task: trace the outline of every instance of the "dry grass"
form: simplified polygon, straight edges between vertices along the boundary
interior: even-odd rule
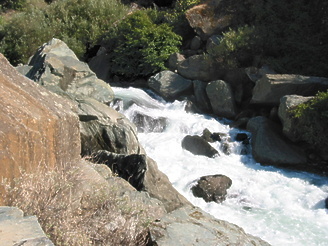
[[[80,173],[77,168],[72,168],[68,170],[45,171],[39,170],[34,174],[24,174],[14,182],[14,186],[6,185],[7,195],[5,199],[7,206],[16,206],[23,210],[26,215],[36,215],[43,229],[55,245],[67,245],[71,246],[78,245],[146,245],[148,239],[147,216],[143,210],[138,205],[134,204],[128,199],[120,197],[114,191],[102,190],[98,190],[90,193],[86,196],[81,196],[76,201],[76,194],[81,185]]]

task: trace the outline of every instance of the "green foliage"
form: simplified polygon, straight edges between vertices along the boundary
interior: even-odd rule
[[[178,51],[178,47],[180,44],[181,37],[174,33],[169,25],[165,23],[156,24],[155,22],[159,22],[160,15],[157,14],[152,11],[137,11],[127,17],[108,33],[107,38],[104,42],[109,51],[111,73],[128,78],[135,78],[140,76],[145,77],[153,74],[161,70],[165,69],[165,62],[171,54]]]
[[[305,103],[299,105],[294,109],[292,111],[297,119],[300,121],[299,130],[302,134],[302,139],[313,146],[313,148],[317,148],[321,149],[326,150],[328,149],[328,133],[327,129],[328,123],[328,91],[326,92],[320,92],[311,100]]]
[[[87,46],[91,46],[96,43],[99,37],[117,21],[121,19],[127,14],[128,9],[116,0],[69,0],[65,1],[55,1],[42,9],[30,7],[21,12],[16,14],[2,26],[0,35],[1,39],[0,44],[0,51],[9,59],[12,64],[16,65],[21,62],[26,63],[28,58],[34,53],[37,47],[48,41],[53,37],[63,40],[76,54],[79,58],[83,58]]]
[[[26,5],[26,0],[2,0],[1,2],[0,0],[0,5],[2,9],[6,10],[7,9],[11,9],[18,10],[22,8]]]
[[[219,41],[219,45],[215,46],[213,49],[208,51],[210,56],[215,59],[224,67],[231,68],[235,68],[244,65],[250,60],[250,57],[253,57],[255,52],[257,42],[257,38],[255,35],[255,27],[246,26],[240,27],[236,30],[231,29],[223,34],[222,38]]]

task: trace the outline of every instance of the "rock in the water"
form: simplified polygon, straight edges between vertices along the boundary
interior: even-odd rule
[[[203,131],[202,135],[202,139],[203,138],[208,142],[214,142],[219,141],[219,143],[222,139],[222,137],[226,137],[226,134],[224,133],[220,133],[216,132],[214,133],[210,132],[206,127]]]
[[[49,88],[56,86],[57,90],[61,90],[67,93],[75,95],[91,97],[103,103],[108,103],[112,101],[114,97],[114,93],[109,85],[96,77],[95,73],[91,71],[87,64],[80,61],[78,59],[72,50],[70,50],[66,44],[60,40],[56,39],[52,39],[51,41],[41,46],[34,56],[31,59],[28,65],[32,67],[26,75],[26,76],[44,86]]]
[[[179,246],[223,246],[232,245],[255,246],[269,246],[269,244],[257,237],[245,233],[243,229],[235,225],[225,221],[216,219],[212,216],[208,214],[196,207],[186,206],[173,211],[165,216],[159,221],[152,224],[150,230],[150,236],[154,244],[160,246],[172,246],[170,245]]]
[[[226,197],[227,193],[227,189],[229,189],[230,188],[232,184],[232,180],[228,177],[224,175],[208,175],[210,176],[205,176],[201,177],[198,181],[196,185],[191,188],[192,191],[194,196],[203,198],[206,202],[210,202],[212,201],[217,202],[219,203],[224,201]]]
[[[9,63],[4,56],[0,55],[0,116],[1,120],[0,129],[0,180],[6,178],[10,181],[18,177],[25,171],[29,173],[37,169],[40,165],[44,165],[49,169],[63,165],[76,163],[80,157],[79,121],[76,112],[76,105],[69,101],[49,91],[17,72]],[[2,196],[0,196],[0,203],[1,205]],[[0,187],[0,193],[4,193]]]
[[[218,151],[211,146],[205,139],[199,136],[193,136],[187,135],[182,141],[182,147],[195,155],[202,155],[212,158],[218,155],[219,155]]]
[[[253,90],[253,94],[251,102],[255,104],[262,104],[273,105],[278,106],[280,102],[282,96],[289,95],[313,96],[319,91],[326,91],[328,88],[328,78],[316,77],[311,77],[298,75],[286,74],[265,74],[262,78],[257,81],[255,86]]]
[[[248,139],[248,135],[245,133],[239,133],[237,134],[235,139],[237,140],[235,141],[240,141],[241,142],[247,139]]]
[[[187,94],[191,91],[192,87],[192,81],[184,78],[178,74],[175,73],[171,71],[163,71],[149,78],[148,82],[148,86],[160,95],[165,99],[168,100],[172,100],[176,99],[179,95]]]
[[[307,164],[307,159],[303,151],[292,143],[291,141],[284,137],[278,125],[264,117],[261,116],[250,119],[248,123],[247,128],[252,134],[252,151],[254,159],[258,162],[264,165],[270,165],[294,169],[302,170]]]
[[[298,121],[293,117],[293,113],[288,110],[290,110],[298,105],[306,102],[313,98],[314,97],[304,97],[296,95],[289,95],[281,98],[278,113],[280,119],[283,125],[283,132],[288,138],[294,142],[301,140],[301,134],[298,130]]]
[[[325,201],[325,208],[328,209],[328,198],[326,198]]]
[[[40,225],[36,216],[31,216],[23,217],[23,211],[15,207],[0,207],[0,236],[1,240],[0,245],[7,246],[16,246],[23,245],[30,246],[34,245],[41,246],[54,246],[54,244],[48,239],[46,235],[43,231]]]
[[[208,96],[214,113],[215,114],[221,117],[232,118],[236,117],[236,110],[234,98],[230,85],[225,82],[221,80],[217,80],[211,82],[207,85],[206,90]]]
[[[167,125],[167,118],[163,117],[155,118],[152,117],[141,113],[136,113],[138,114],[135,114],[132,120],[132,122],[136,125],[138,132],[163,132],[165,129]]]

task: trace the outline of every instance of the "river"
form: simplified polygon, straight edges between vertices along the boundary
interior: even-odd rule
[[[234,139],[238,133],[246,133],[251,137],[250,133],[237,129],[230,128],[226,119],[219,119],[204,115],[185,112],[186,102],[177,101],[169,103],[152,93],[134,88],[113,88],[116,98],[122,99],[115,106],[120,106],[120,112],[127,116],[131,121],[139,114],[146,115],[156,119],[160,117],[166,118],[166,125],[163,132],[157,132],[150,129],[138,133],[139,140],[145,149],[147,154],[157,162],[159,169],[167,175],[175,188],[191,202],[217,218],[228,221],[242,227],[248,233],[260,237],[273,245],[318,246],[328,245],[328,211],[325,207],[324,201],[328,196],[328,178],[304,172],[297,172],[275,168],[270,166],[262,166],[252,158],[250,146],[246,146]],[[206,203],[203,199],[194,197],[190,189],[202,175],[222,174],[232,178],[232,185],[228,191],[227,199],[220,204],[214,202]],[[230,150],[230,154],[225,154],[222,143],[218,142],[211,145],[221,154],[214,158],[208,158],[204,156],[196,156],[181,148],[181,141],[187,135],[201,135],[205,127],[212,132],[218,132],[227,134],[225,138]]]

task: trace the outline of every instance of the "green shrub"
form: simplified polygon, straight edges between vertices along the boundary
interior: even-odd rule
[[[178,51],[178,47],[180,44],[181,37],[174,33],[169,25],[164,23],[157,24],[159,15],[158,15],[152,11],[137,11],[127,17],[107,34],[107,39],[103,42],[109,51],[110,68],[112,73],[127,78],[135,78],[140,76],[145,77],[153,74],[161,70],[165,69],[165,62],[171,54]]]
[[[8,9],[13,9],[18,10],[22,8],[26,5],[26,0],[2,0],[0,4],[1,8],[5,10]]]
[[[257,43],[257,37],[255,36],[254,27],[250,27],[246,25],[247,26],[240,27],[236,30],[231,29],[223,34],[222,38],[219,40],[219,44],[212,49],[208,51],[211,58],[219,62],[223,67],[230,68],[234,68],[246,65],[250,65],[251,61],[254,56]]]
[[[128,9],[116,0],[69,0],[65,1],[55,1],[42,9],[30,7],[15,15],[2,26],[0,49],[13,65],[20,63],[26,63],[28,58],[34,53],[39,46],[48,41],[53,37],[63,40],[76,54],[81,59],[82,59],[87,47],[95,44],[99,37],[113,25],[117,21],[123,18],[127,13]]]
[[[326,92],[320,92],[311,100],[305,103],[299,105],[294,109],[292,111],[298,120],[299,124],[299,131],[302,135],[302,139],[306,142],[312,145],[314,149],[320,149],[326,151],[328,148],[328,95],[328,91]]]

